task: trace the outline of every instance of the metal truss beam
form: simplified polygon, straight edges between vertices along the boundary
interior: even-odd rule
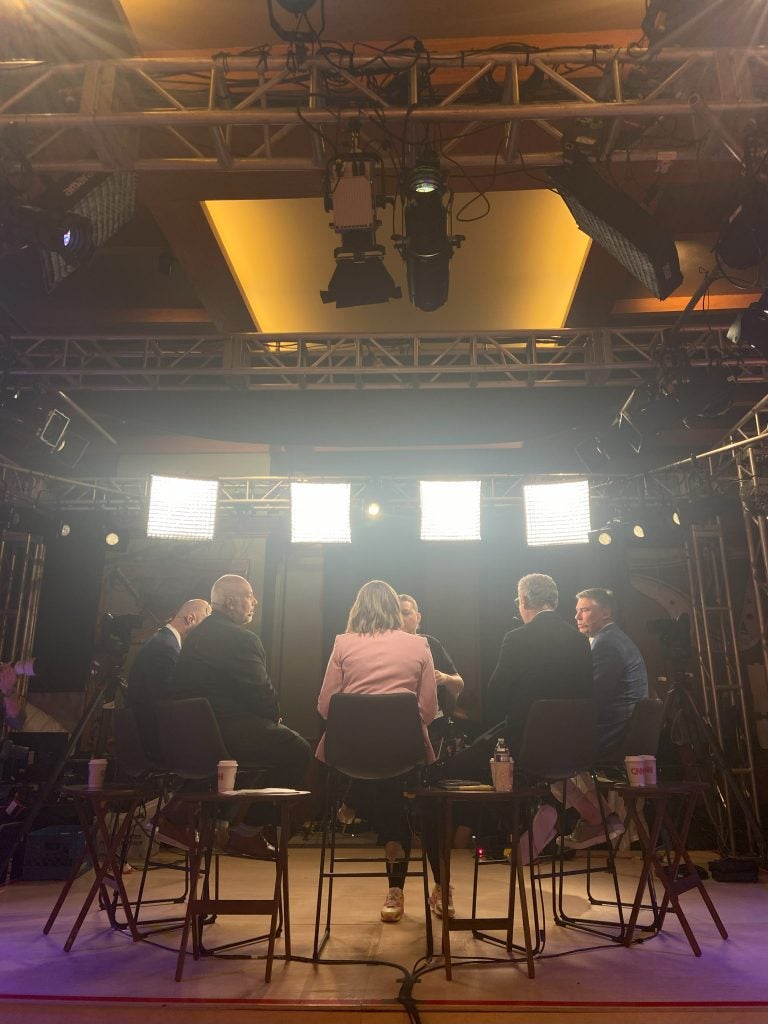
[[[352,335],[212,335],[16,336],[5,341],[5,382],[22,386],[35,384],[68,391],[315,390],[497,388],[526,388],[633,387],[656,378],[659,371],[656,358],[666,339],[664,327],[626,327],[477,333],[404,335],[380,334]],[[761,358],[742,359],[726,337],[726,328],[687,326],[678,332],[691,365],[708,365],[713,359],[732,363],[735,377],[740,383],[766,383],[768,364]]]
[[[97,509],[128,514],[147,512],[151,479],[147,477],[126,478],[110,477],[71,479],[54,476],[0,463],[0,483],[9,499],[21,502],[33,500],[37,507],[53,506],[60,512],[73,512]],[[287,512],[290,507],[290,485],[296,478],[273,476],[219,477],[218,507],[220,512],[233,516],[239,511],[268,512]],[[494,475],[480,475],[482,505],[487,508],[502,508],[520,503],[523,497],[522,486],[533,478],[529,475]],[[389,508],[414,509],[419,507],[419,476],[388,476],[376,479],[376,494]],[[638,477],[620,478],[617,474],[548,474],[545,481],[553,483],[587,478],[596,497],[603,497],[606,488],[623,488],[624,497],[641,495]],[[346,476],[337,480],[350,484],[352,504],[361,502],[372,482],[369,478]],[[302,482],[329,483],[337,478],[323,477],[301,477]]]
[[[578,135],[597,157],[666,161],[726,155],[720,144],[700,146],[709,132],[734,154],[727,141],[742,135],[745,119],[768,113],[768,47],[736,50],[674,49],[651,54],[647,49],[603,47],[519,53],[485,52],[454,54],[430,53],[369,57],[314,55],[295,66],[277,58],[231,56],[211,58],[133,58],[59,65],[26,60],[0,63],[0,128],[14,126],[20,153],[36,170],[92,172],[117,168],[143,171],[214,170],[287,170],[315,172],[339,151],[339,130],[357,123],[363,145],[408,140],[408,125],[443,125],[450,130],[441,147],[464,165],[522,168],[549,166],[562,162],[562,140]]]

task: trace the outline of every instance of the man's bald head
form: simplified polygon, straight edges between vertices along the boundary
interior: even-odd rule
[[[171,625],[177,630],[182,639],[206,618],[211,612],[211,605],[203,599],[192,599],[185,602],[170,621]]]
[[[256,602],[250,583],[244,577],[232,574],[221,576],[213,585],[211,592],[211,604],[216,611],[226,615],[234,622],[238,624],[245,624],[251,621]]]

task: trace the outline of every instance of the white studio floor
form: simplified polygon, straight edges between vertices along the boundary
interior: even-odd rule
[[[363,965],[276,961],[271,984],[264,983],[264,962],[256,959],[187,958],[183,982],[173,981],[179,931],[164,932],[151,942],[133,943],[126,934],[109,929],[104,913],[92,908],[70,954],[61,949],[92,877],[89,873],[79,878],[49,936],[41,931],[61,885],[57,882],[15,883],[0,890],[3,956],[0,960],[0,1015],[7,1020],[91,1021],[89,1010],[102,1013],[108,1001],[111,1021],[148,1021],[184,1009],[185,1018],[204,1024],[226,1012],[247,1011],[250,1019],[279,1020],[361,1020],[376,1012],[376,1020],[409,1020],[397,997],[404,979],[424,964],[424,916],[420,878],[413,877],[406,888],[406,914],[399,924],[382,925],[378,917],[386,886],[381,878],[336,881],[332,936],[324,952],[325,960],[364,960]],[[695,958],[675,917],[668,916],[663,934],[629,949],[579,931],[553,925],[546,888],[547,943],[533,979],[499,947],[474,939],[469,933],[453,933],[454,981],[447,982],[438,957],[418,978],[411,991],[422,1022],[451,1014],[451,1020],[508,1019],[512,1014],[537,1012],[537,1022],[560,1019],[565,1012],[572,1024],[599,1011],[621,1012],[624,1020],[654,1015],[654,1024],[673,1014],[675,1020],[765,1020],[768,1013],[768,886],[708,883],[708,890],[730,935],[722,940],[695,890],[681,898],[703,953]],[[316,848],[290,847],[290,887],[294,958],[311,958],[318,861]],[[268,864],[234,858],[221,858],[224,896],[260,896],[269,892],[274,869]],[[266,919],[220,918],[206,929],[206,943],[212,945],[259,933]],[[481,869],[481,906],[492,914],[505,904],[508,872],[501,864]],[[458,914],[470,909],[472,861],[469,851],[455,851],[453,872]],[[162,869],[152,872],[149,896],[169,895],[180,891],[180,874]],[[580,878],[568,882],[568,911],[577,916],[591,913]],[[633,856],[618,861],[627,899],[632,896],[640,860]],[[130,894],[139,885],[137,873],[125,879]],[[151,916],[176,913],[173,908],[151,909]],[[257,957],[263,955],[264,943],[247,948]],[[704,866],[712,855],[698,854],[694,860]],[[604,875],[596,888],[608,892]]]

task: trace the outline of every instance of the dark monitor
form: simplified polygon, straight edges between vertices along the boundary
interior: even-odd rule
[[[27,749],[26,766],[23,770],[25,782],[41,784],[48,780],[66,754],[69,746],[70,737],[68,733],[44,732],[23,732],[17,731],[9,733],[7,738],[14,746]]]

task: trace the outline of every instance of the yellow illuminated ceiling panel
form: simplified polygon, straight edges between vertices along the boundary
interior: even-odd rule
[[[391,217],[386,217],[376,239],[387,248],[386,266],[402,289],[404,298],[377,305],[342,309],[322,303],[318,292],[326,288],[334,269],[333,250],[339,239],[328,225],[329,216],[320,199],[276,200],[219,200],[203,203],[206,215],[257,327],[267,333],[316,332],[466,332],[563,326],[590,244],[577,228],[564,203],[552,191],[493,192],[490,213],[481,220],[464,224],[454,222],[454,229],[467,237],[451,262],[449,300],[441,309],[430,313],[417,310],[408,302],[405,268],[391,241]],[[465,196],[455,196],[455,209],[462,207]]]

